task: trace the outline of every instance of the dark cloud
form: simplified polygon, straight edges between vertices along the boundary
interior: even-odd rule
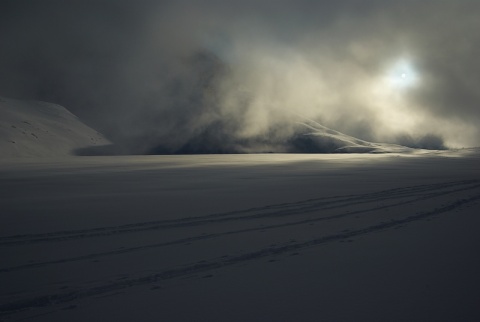
[[[254,140],[260,145],[276,144],[283,140],[295,140],[296,129],[288,123],[297,115],[317,120],[331,127],[368,140],[396,142],[425,147],[478,145],[480,70],[476,55],[480,48],[480,3],[472,0],[448,1],[284,1],[133,1],[129,0],[69,1],[3,0],[0,12],[0,37],[2,44],[0,55],[0,95],[50,101],[64,105],[126,149],[133,152],[238,151],[238,144]],[[419,82],[413,86],[404,83],[395,68],[401,61],[408,61]]]

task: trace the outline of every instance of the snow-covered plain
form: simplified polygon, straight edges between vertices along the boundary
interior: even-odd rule
[[[40,102],[29,102],[0,98],[0,321],[376,321],[480,321],[480,258],[479,212],[480,206],[480,149],[437,151],[416,150],[396,145],[363,141],[307,120],[298,123],[300,142],[319,149],[330,147],[332,152],[371,152],[366,154],[280,154],[125,156],[73,156],[91,151],[109,151],[108,140],[61,106]]]
[[[0,161],[0,321],[390,321],[480,321],[480,233],[480,151],[467,149],[419,154],[271,154],[237,155],[78,157],[39,160],[21,159]]]

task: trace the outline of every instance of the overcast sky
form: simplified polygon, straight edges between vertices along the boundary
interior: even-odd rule
[[[304,0],[248,1],[138,1],[128,0],[66,1],[2,0],[0,7],[0,95],[15,98],[41,99],[61,104],[115,140],[143,140],[147,137],[154,141],[145,144],[181,145],[213,124],[223,124],[221,134],[242,138],[254,137],[266,133],[290,120],[292,115],[301,115],[363,139],[395,142],[418,141],[426,137],[441,139],[450,147],[478,146],[480,115],[480,65],[477,60],[480,49],[480,2],[475,0],[377,1],[310,1]]]

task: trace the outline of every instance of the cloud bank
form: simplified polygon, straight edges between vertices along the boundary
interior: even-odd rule
[[[477,62],[480,45],[480,4],[476,1],[336,1],[212,1],[47,1],[7,0],[2,2],[0,33],[3,45],[0,54],[0,95],[44,100],[62,104],[129,152],[136,153],[280,151],[283,142],[298,134],[297,120],[311,119],[327,126],[365,140],[397,143],[428,148],[478,146],[480,115],[480,66]]]

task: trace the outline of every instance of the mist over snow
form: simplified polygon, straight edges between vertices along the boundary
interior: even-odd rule
[[[2,1],[0,13],[0,37],[3,41],[0,56],[0,96],[43,100],[63,105],[109,138],[122,153],[220,153],[243,152],[327,152],[346,145],[341,141],[350,136],[364,142],[385,142],[420,148],[436,149],[478,145],[480,117],[480,67],[477,56],[480,45],[480,3],[476,1],[336,1],[202,1],[51,1]],[[340,131],[335,135],[317,137],[329,131]]]
[[[0,0],[0,322],[197,321],[221,322],[250,321],[390,321],[480,321],[480,215],[480,0],[17,0]]]

